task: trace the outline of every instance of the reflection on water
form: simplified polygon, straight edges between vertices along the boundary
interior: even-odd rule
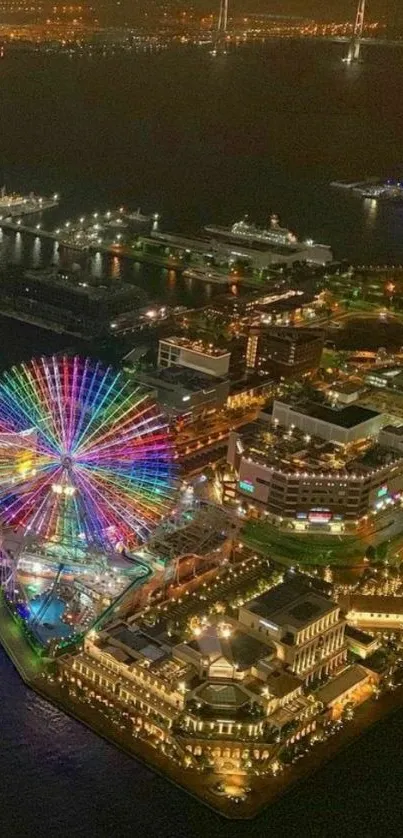
[[[93,276],[98,279],[102,277],[104,273],[104,262],[102,254],[100,252],[96,252],[91,260],[91,267],[90,271]]]
[[[3,232],[0,241],[0,265],[9,262],[29,268],[47,267],[51,265],[74,269],[80,268],[98,279],[107,278],[117,281],[121,279],[126,282],[136,284],[146,292],[150,301],[172,305],[186,305],[190,307],[197,307],[207,303],[213,296],[234,293],[232,289],[201,282],[192,278],[185,278],[171,270],[142,264],[113,255],[98,252],[87,255],[58,247],[58,243],[54,241],[17,233],[11,234]]]
[[[53,266],[59,266],[60,262],[60,254],[59,249],[58,242],[55,241],[53,246],[51,262]]]
[[[113,279],[117,279],[121,277],[121,266],[119,257],[115,256],[113,256],[111,261],[110,274],[111,278]]]
[[[41,245],[41,241],[40,237],[36,236],[34,240],[33,248],[32,253],[32,266],[37,269],[41,264],[41,254],[42,250]]]
[[[14,238],[14,246],[11,252],[11,260],[13,263],[18,265],[22,263],[23,255],[23,249],[24,247],[23,242],[23,238],[21,233],[17,232]]]
[[[367,232],[372,232],[375,225],[378,213],[378,200],[371,198],[365,198],[363,202],[363,207],[364,225]]]

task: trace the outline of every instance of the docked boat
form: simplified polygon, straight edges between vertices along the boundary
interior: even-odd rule
[[[205,227],[206,232],[230,241],[247,242],[251,245],[255,243],[276,246],[280,246],[291,247],[298,244],[298,239],[290,230],[280,225],[278,214],[272,214],[268,228],[261,228],[254,224],[250,223],[247,216],[243,220],[236,222],[230,227],[211,225]]]

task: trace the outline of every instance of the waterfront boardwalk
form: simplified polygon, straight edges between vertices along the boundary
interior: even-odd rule
[[[38,226],[29,226],[19,222],[8,219],[0,220],[0,228],[6,232],[23,234],[41,239],[51,240],[58,243],[60,249],[75,251],[78,257],[91,253],[100,253],[143,264],[150,265],[172,271],[179,274],[192,267],[192,263],[188,263],[182,260],[178,255],[164,254],[162,244],[160,248],[160,252],[143,246],[145,239],[142,235],[136,236],[134,242],[125,243],[107,242],[99,242],[80,244],[73,237],[77,227],[71,227],[68,231],[61,229],[54,231],[48,231]],[[264,282],[260,278],[250,275],[238,277],[236,281],[244,286],[257,289],[264,289]],[[218,282],[198,275],[197,281],[209,284]],[[223,275],[223,286],[232,283]],[[195,267],[201,267],[198,262]]]
[[[0,599],[0,642],[11,659],[24,681],[29,684],[32,681],[42,675],[46,667],[44,660],[38,657],[28,643],[20,629],[10,613],[3,599]]]

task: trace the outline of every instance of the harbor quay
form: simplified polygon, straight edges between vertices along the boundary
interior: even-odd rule
[[[296,263],[305,263],[322,266],[333,261],[330,247],[316,243],[312,240],[299,241],[297,237],[286,228],[281,227],[277,216],[272,215],[267,229],[259,227],[244,220],[227,227],[210,225],[206,227],[201,235],[187,235],[161,232],[159,228],[160,219],[158,214],[146,215],[139,210],[131,212],[122,207],[117,210],[91,213],[72,220],[68,220],[53,230],[46,229],[41,222],[33,224],[24,222],[24,216],[29,215],[29,211],[8,211],[5,204],[3,215],[0,214],[0,227],[5,231],[24,234],[55,241],[60,248],[83,254],[90,252],[103,252],[140,262],[164,267],[188,274],[190,278],[210,283],[233,284],[240,282],[254,286],[254,274],[260,274],[276,266],[289,267]],[[45,207],[56,205],[44,199],[38,199],[38,205]],[[21,208],[26,199],[21,198]]]

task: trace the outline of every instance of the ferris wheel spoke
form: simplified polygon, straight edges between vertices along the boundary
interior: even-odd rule
[[[50,359],[42,358],[14,369],[0,380],[0,520],[50,542],[113,550],[118,541],[131,546],[145,538],[174,505],[176,484],[172,445],[165,418],[150,396],[139,389],[133,389],[123,375],[90,360],[54,357]]]

